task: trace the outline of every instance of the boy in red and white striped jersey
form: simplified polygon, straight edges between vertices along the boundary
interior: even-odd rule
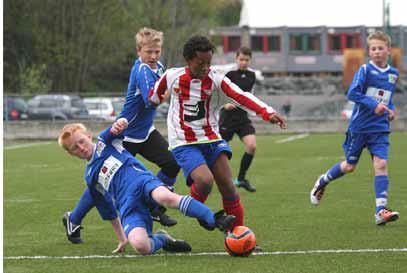
[[[244,225],[243,207],[240,201],[240,197],[233,182],[231,169],[228,160],[232,154],[227,142],[222,139],[218,128],[219,112],[224,102],[221,96],[225,95],[243,108],[255,113],[263,118],[263,120],[278,124],[284,130],[286,126],[284,119],[272,108],[251,94],[243,91],[226,77],[210,69],[214,48],[213,44],[204,36],[193,36],[184,44],[183,55],[187,63],[186,67],[169,69],[156,83],[154,87],[150,92],[150,103],[157,105],[163,102],[167,91],[171,93],[171,98],[167,121],[169,146],[177,162],[182,168],[188,184],[191,188],[191,196],[200,201],[205,202],[215,181],[222,196],[223,206],[227,214],[231,214],[236,216],[235,226]]]

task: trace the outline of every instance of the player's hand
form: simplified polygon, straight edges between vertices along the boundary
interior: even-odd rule
[[[170,95],[170,91],[167,89],[163,95],[161,97],[161,101],[164,101],[168,99]]]
[[[119,119],[113,123],[112,128],[111,126],[110,132],[114,135],[118,135],[124,131],[128,126],[128,122],[127,119],[123,118],[121,118]]]
[[[383,103],[379,103],[376,107],[374,111],[377,115],[381,116],[384,115],[385,112],[389,112],[390,109],[384,104]]]
[[[116,246],[118,247],[111,252],[114,254],[121,253],[125,251],[125,247],[126,247],[128,241],[127,240],[119,242],[118,246]]]
[[[276,124],[278,124],[281,129],[285,129],[287,128],[286,125],[284,118],[277,113],[275,112],[271,114],[269,119],[271,123]]]
[[[236,109],[236,106],[235,105],[230,103],[226,103],[223,107],[224,109],[228,111],[231,110]]]
[[[396,112],[393,110],[389,109],[388,112],[388,119],[389,121],[393,121],[394,120],[396,116]]]

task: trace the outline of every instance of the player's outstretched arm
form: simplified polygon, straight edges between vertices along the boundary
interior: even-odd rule
[[[389,109],[388,113],[388,117],[389,121],[393,121],[396,117],[396,111],[391,109]]]
[[[110,130],[110,132],[114,135],[118,135],[122,133],[128,126],[128,122],[126,118],[120,118],[114,122]]]
[[[113,250],[112,253],[120,253],[125,251],[125,247],[127,243],[128,242],[121,224],[120,219],[119,217],[118,217],[110,221],[116,234],[118,238],[119,242],[119,243],[116,249]]]
[[[382,116],[385,112],[389,112],[390,110],[386,105],[382,103],[378,103],[374,110],[374,111],[377,115]]]
[[[270,115],[270,122],[274,124],[278,124],[281,129],[285,129],[287,128],[286,123],[283,117],[281,116],[276,112],[275,112]]]

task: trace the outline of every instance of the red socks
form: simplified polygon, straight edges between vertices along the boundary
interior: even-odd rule
[[[234,200],[227,200],[223,199],[223,206],[226,213],[227,214],[236,216],[236,220],[233,226],[233,227],[237,226],[241,226],[244,225],[244,209],[241,203],[240,202],[240,196],[237,194]]]
[[[207,194],[203,194],[199,192],[198,191],[194,183],[193,182],[190,188],[190,193],[191,197],[192,197],[197,200],[203,203],[205,203],[208,197],[208,195]]]

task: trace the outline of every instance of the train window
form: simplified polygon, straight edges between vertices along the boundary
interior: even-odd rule
[[[256,51],[259,52],[263,51],[263,36],[251,36],[251,47],[252,51]]]
[[[290,37],[290,51],[293,52],[300,52],[317,53],[321,51],[321,39],[320,34],[291,34]]]
[[[304,50],[303,45],[304,45],[303,40],[303,35],[299,35],[291,34],[290,37],[290,51],[299,51]]]
[[[238,50],[241,46],[241,41],[240,36],[229,36],[228,39],[228,49],[229,53],[230,51],[234,52]]]
[[[341,49],[341,36],[339,35],[330,35],[328,36],[330,47],[328,48],[332,51],[340,51]]]
[[[279,52],[281,49],[280,43],[281,44],[280,40],[280,36],[274,35],[276,36],[269,36],[267,37],[268,41],[268,48],[270,52]]]
[[[308,50],[311,51],[316,52],[320,52],[321,50],[321,39],[319,34],[312,34],[307,36],[308,40],[307,38],[308,46]]]
[[[335,53],[338,54],[342,53],[344,49],[349,48],[359,48],[360,46],[360,34],[358,33],[337,33],[339,34],[334,34],[328,35],[328,48],[331,53]]]

